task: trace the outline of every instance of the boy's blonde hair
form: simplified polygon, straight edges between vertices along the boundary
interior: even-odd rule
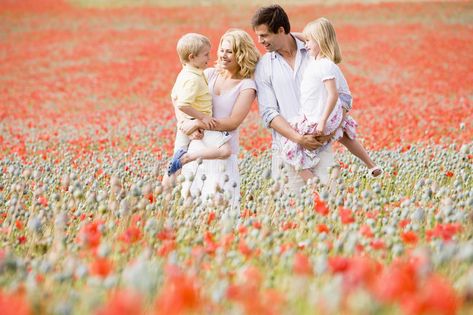
[[[320,54],[325,57],[328,58],[337,64],[341,62],[342,59],[340,49],[336,38],[336,34],[333,26],[329,20],[323,17],[318,19],[307,24],[303,31],[304,36],[308,39],[311,39],[317,42],[320,48]]]
[[[252,38],[248,33],[240,29],[228,29],[221,38],[219,45],[219,51],[223,41],[227,40],[229,41],[237,63],[239,67],[239,75],[243,78],[252,78],[254,74],[257,62],[258,62],[260,55],[259,51],[257,50]],[[217,69],[218,67],[218,60],[217,62]]]
[[[210,47],[211,45],[210,40],[206,36],[196,33],[187,33],[180,38],[177,43],[177,47],[176,47],[178,55],[182,64],[185,64],[189,62],[189,55],[192,54],[196,57],[202,49],[206,46]]]

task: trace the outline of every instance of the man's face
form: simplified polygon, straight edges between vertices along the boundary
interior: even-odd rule
[[[263,45],[268,52],[276,51],[281,48],[282,44],[283,35],[285,34],[282,26],[277,33],[272,33],[269,29],[267,25],[263,24],[255,27],[254,29],[258,39],[258,42]]]

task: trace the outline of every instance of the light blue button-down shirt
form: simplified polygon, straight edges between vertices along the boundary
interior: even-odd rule
[[[281,115],[284,119],[289,120],[295,117],[299,114],[300,106],[300,88],[302,77],[308,62],[308,53],[303,42],[295,38],[297,47],[294,69],[291,68],[282,55],[276,52],[268,52],[260,59],[257,65],[255,75],[259,108],[259,112],[266,127],[269,127],[270,122],[277,116]],[[281,140],[282,136],[272,129],[272,146],[273,150],[279,150],[281,147]]]

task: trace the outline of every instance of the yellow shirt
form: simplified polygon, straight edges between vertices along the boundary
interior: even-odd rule
[[[203,72],[203,70],[193,67],[189,65],[185,65],[179,74],[173,87],[171,95],[173,103],[176,109],[176,116],[179,122],[183,117],[188,118],[192,118],[178,109],[185,106],[190,106],[200,112],[209,116],[212,116],[212,97],[209,91],[208,84]]]

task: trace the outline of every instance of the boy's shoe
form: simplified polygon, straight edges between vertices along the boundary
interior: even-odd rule
[[[182,164],[180,160],[185,153],[187,153],[187,150],[183,148],[179,148],[175,153],[169,164],[168,169],[168,176],[170,176],[175,173],[182,168]]]

